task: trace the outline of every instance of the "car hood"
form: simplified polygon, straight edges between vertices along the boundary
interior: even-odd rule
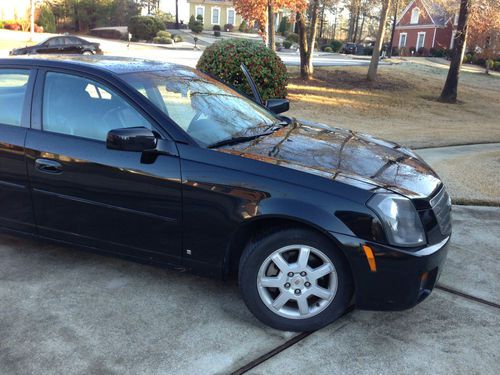
[[[395,143],[384,141],[368,135],[330,126],[295,120],[290,124],[269,135],[257,138],[248,142],[225,146],[221,151],[249,158],[280,165],[339,180],[351,179],[373,187],[383,188],[403,195],[409,198],[427,198],[441,185],[441,181],[435,172],[413,152]]]

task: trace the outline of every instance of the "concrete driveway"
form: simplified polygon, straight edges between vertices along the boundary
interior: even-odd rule
[[[500,248],[498,244],[500,229],[500,208],[454,206],[454,235],[447,262],[440,281],[440,287],[425,301],[410,311],[398,312],[378,312],[354,311],[326,328],[308,335],[300,335],[272,330],[261,324],[246,310],[234,283],[224,283],[103,256],[4,235],[0,236],[0,374],[62,373],[67,374],[194,374],[230,373],[243,368],[254,374],[281,373],[438,373],[498,373],[500,360]]]

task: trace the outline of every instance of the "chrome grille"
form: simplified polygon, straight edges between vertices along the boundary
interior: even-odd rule
[[[431,199],[430,203],[439,226],[442,234],[447,235],[451,233],[451,200],[446,190],[443,186],[439,192]]]

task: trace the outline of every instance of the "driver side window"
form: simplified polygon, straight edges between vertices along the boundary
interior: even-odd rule
[[[97,82],[82,77],[66,74],[50,72],[46,76],[43,100],[43,130],[63,134],[86,138],[101,141],[105,141],[109,131],[114,129],[141,126],[151,129],[151,124],[126,101],[110,89]]]

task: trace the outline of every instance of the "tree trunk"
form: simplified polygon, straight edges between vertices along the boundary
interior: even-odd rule
[[[359,38],[357,38],[358,41],[362,41],[363,40],[362,38],[362,34],[364,26],[365,20],[365,14],[363,14],[363,16],[359,32]]]
[[[359,23],[360,13],[360,9],[358,8],[355,18],[355,22],[354,27],[355,27],[354,29],[352,42],[354,42],[354,44],[357,40],[357,38]]]
[[[383,0],[379,27],[376,40],[373,51],[370,64],[368,71],[367,78],[370,81],[375,81],[377,74],[378,65],[379,61],[380,53],[384,39],[385,32],[387,20],[388,12],[391,0]]]
[[[177,2],[175,2],[176,16],[176,29],[179,29],[179,13],[178,4],[178,0],[174,0]]]
[[[392,27],[391,33],[390,44],[388,54],[388,56],[386,57],[390,58],[392,57],[393,47],[395,31],[395,29],[397,21],[398,10],[399,0],[395,0],[394,9],[394,13]]]
[[[310,66],[308,62],[308,56],[309,48],[307,38],[306,23],[305,16],[301,13],[298,12],[296,17],[297,21],[297,26],[299,38],[300,67],[300,75],[302,79],[308,79],[312,76],[313,72],[309,70]]]
[[[439,101],[449,103],[457,103],[457,94],[459,75],[465,49],[465,43],[467,35],[467,26],[470,8],[470,0],[460,0],[460,7],[458,23],[453,46],[453,54],[446,81],[441,94]]]
[[[269,0],[268,5],[268,47],[274,51],[276,50],[275,39],[275,27],[274,22],[275,24],[274,5],[274,0]]]

